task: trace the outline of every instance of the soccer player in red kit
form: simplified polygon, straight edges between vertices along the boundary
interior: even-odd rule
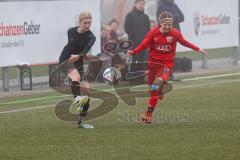
[[[163,98],[162,88],[166,83],[174,65],[174,61],[176,50],[176,46],[178,41],[182,45],[204,54],[208,56],[207,52],[193,44],[187,41],[180,32],[172,27],[173,21],[173,17],[171,13],[167,12],[163,12],[159,15],[159,19],[160,25],[157,27],[152,29],[141,43],[141,44],[134,49],[127,52],[129,56],[136,54],[143,50],[147,48],[149,49],[148,56],[149,57],[148,62],[148,81],[150,97],[148,103],[148,107],[142,119],[145,123],[152,123],[152,114],[157,104],[158,100]]]

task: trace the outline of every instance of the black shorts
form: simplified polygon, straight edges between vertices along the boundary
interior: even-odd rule
[[[59,65],[59,70],[65,74],[66,76],[67,74],[69,69],[77,69],[77,70],[79,73],[81,77],[81,80],[86,80],[85,76],[84,67],[83,59],[80,58],[80,59],[75,62],[72,64],[68,63],[68,61],[67,60],[63,62],[60,64]]]

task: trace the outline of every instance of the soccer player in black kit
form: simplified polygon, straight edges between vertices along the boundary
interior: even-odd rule
[[[93,128],[93,126],[84,122],[84,118],[86,115],[89,108],[89,104],[90,100],[89,95],[89,85],[88,81],[84,78],[84,73],[83,60],[89,60],[92,56],[87,54],[95,42],[96,39],[94,35],[90,30],[91,25],[92,21],[92,15],[88,12],[82,12],[79,16],[79,26],[71,28],[68,31],[68,42],[66,46],[64,48],[59,58],[59,61],[62,65],[62,63],[66,63],[66,67],[65,69],[69,78],[71,79],[71,88],[73,95],[75,99],[76,106],[76,110],[80,112],[78,121],[77,123],[79,128]]]

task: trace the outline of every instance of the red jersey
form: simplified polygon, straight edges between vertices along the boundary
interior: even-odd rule
[[[147,48],[149,49],[148,58],[149,58],[148,63],[151,64],[159,64],[170,67],[173,67],[176,50],[177,42],[178,42],[183,45],[196,51],[200,51],[200,48],[191,43],[187,41],[177,29],[172,28],[169,32],[165,33],[161,33],[159,29],[159,27],[155,28],[153,28],[146,36],[144,40],[142,41],[140,45],[133,50],[133,54],[136,54],[143,50]]]

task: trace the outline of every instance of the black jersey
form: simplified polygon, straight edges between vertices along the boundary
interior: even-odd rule
[[[68,30],[68,42],[66,46],[64,48],[59,58],[59,62],[61,63],[66,60],[69,59],[72,54],[79,55],[80,55],[80,60],[84,59],[83,58],[83,56],[85,56],[91,48],[95,42],[96,39],[94,35],[90,30],[83,33],[76,32],[78,27],[73,27]]]

